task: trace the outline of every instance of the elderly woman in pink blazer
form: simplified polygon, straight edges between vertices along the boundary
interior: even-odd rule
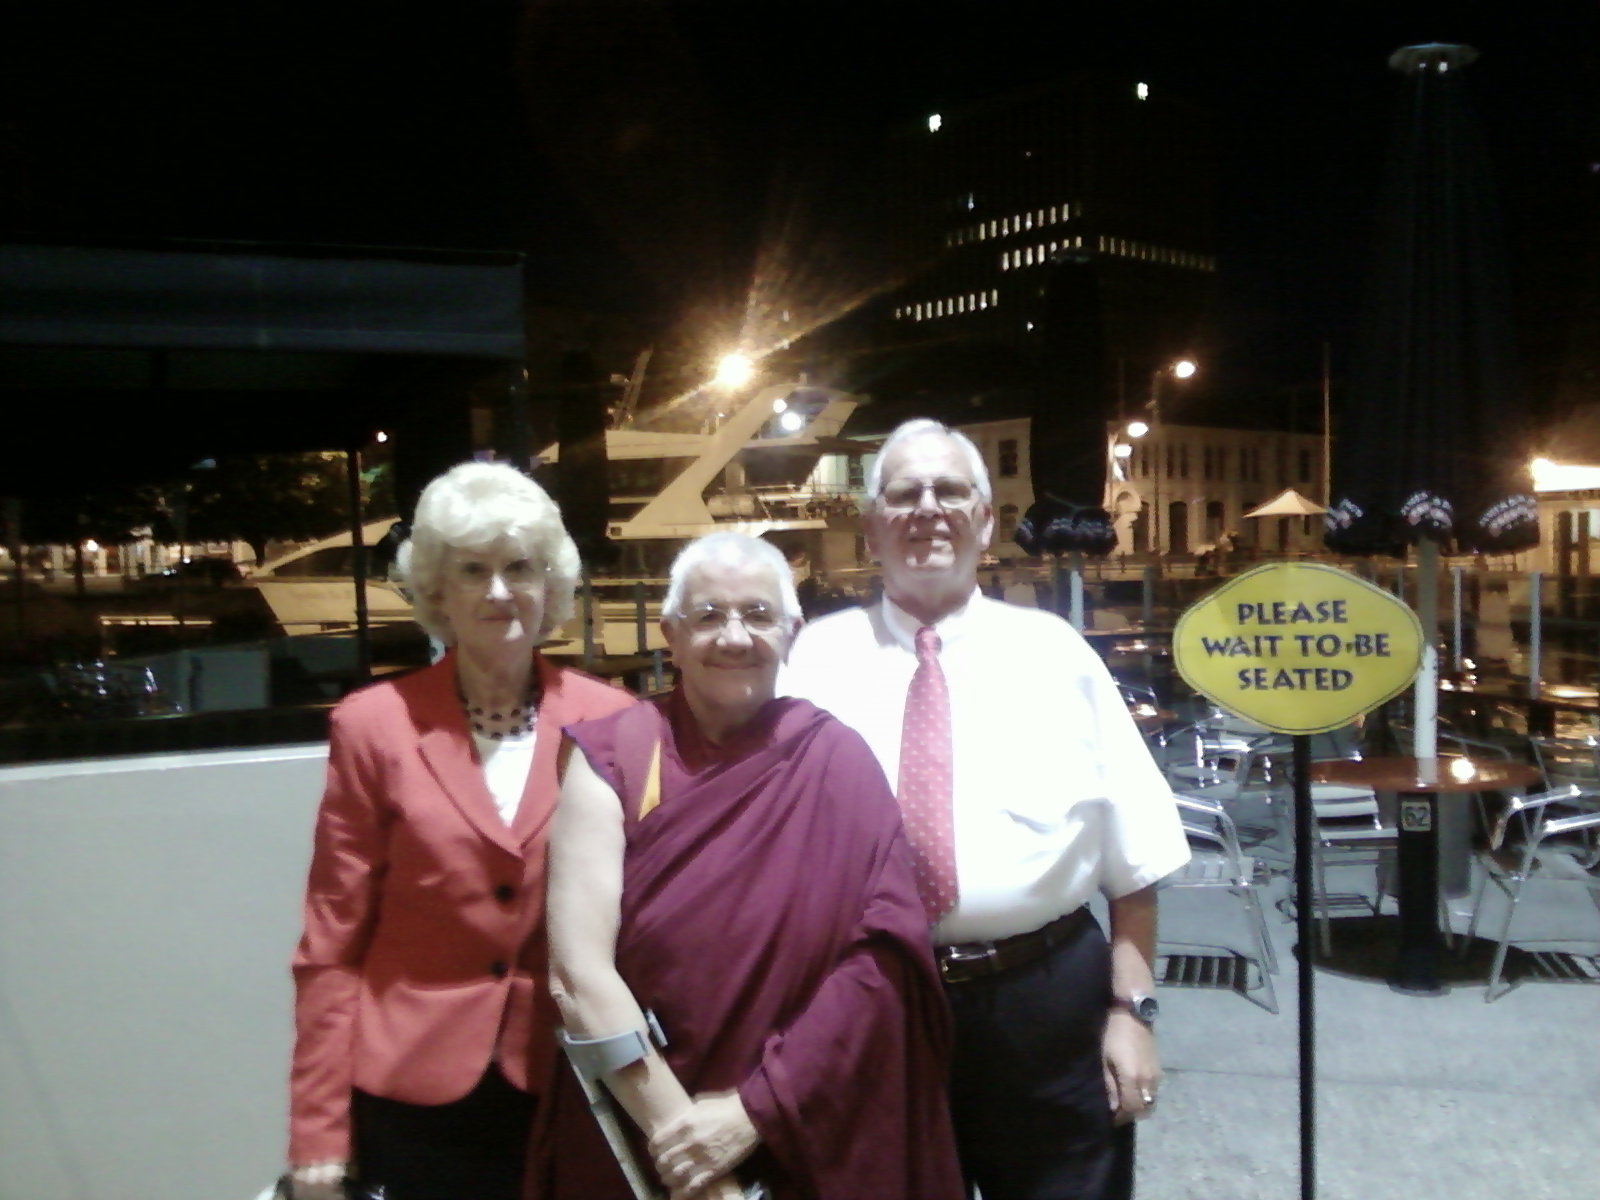
[[[555,1012],[548,994],[544,922],[546,833],[557,796],[557,758],[563,725],[611,714],[633,702],[628,693],[542,659],[536,648],[570,612],[580,562],[554,503],[538,485],[507,465],[468,463],[434,480],[419,499],[411,540],[399,555],[422,625],[450,649],[428,670],[362,689],[333,712],[326,789],[317,821],[301,939],[294,958],[296,1036],[290,1090],[289,1189],[295,1200],[342,1198],[347,1180],[386,1200],[495,1200],[518,1197],[530,1123],[551,1065]]]

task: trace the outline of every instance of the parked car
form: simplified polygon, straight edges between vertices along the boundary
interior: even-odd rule
[[[212,556],[189,559],[164,569],[157,578],[168,582],[179,580],[219,587],[243,579],[243,571],[230,559]]]

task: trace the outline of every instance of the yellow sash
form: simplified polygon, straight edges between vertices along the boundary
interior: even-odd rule
[[[660,777],[661,753],[661,743],[658,739],[653,748],[644,788],[638,811],[638,819],[642,819],[660,805],[661,796]]]

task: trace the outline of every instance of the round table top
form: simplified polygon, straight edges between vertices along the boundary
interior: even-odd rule
[[[1432,770],[1424,772],[1421,759],[1394,756],[1319,762],[1312,765],[1313,781],[1362,785],[1377,791],[1425,793],[1470,793],[1507,787],[1514,788],[1526,787],[1539,779],[1538,769],[1529,764],[1494,758],[1469,759],[1461,756],[1441,756],[1435,760]]]
[[[1140,704],[1135,706],[1130,706],[1129,711],[1139,729],[1146,731],[1163,728],[1177,719],[1177,714],[1170,710],[1153,707],[1147,704]]]

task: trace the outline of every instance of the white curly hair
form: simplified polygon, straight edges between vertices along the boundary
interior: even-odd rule
[[[507,463],[466,462],[435,478],[422,492],[415,511],[410,539],[399,548],[396,565],[412,592],[416,618],[426,631],[449,647],[456,638],[440,608],[445,561],[452,549],[483,550],[505,537],[517,545],[530,560],[544,567],[546,588],[539,640],[543,640],[572,615],[576,587],[581,569],[578,551],[564,526],[558,505],[541,486]]]

